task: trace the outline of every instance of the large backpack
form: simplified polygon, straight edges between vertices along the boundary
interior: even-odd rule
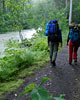
[[[57,20],[50,20],[50,22],[48,24],[47,22],[45,34],[47,36],[54,35],[55,36],[58,32],[57,33],[58,29],[59,31],[58,24]]]
[[[48,38],[49,40],[54,42],[58,42],[59,38],[59,28],[57,20],[51,20],[49,21],[51,22],[47,23],[46,28],[45,35],[49,37]]]
[[[77,29],[70,29],[69,37],[73,43],[76,42],[78,42],[80,38],[79,30]]]

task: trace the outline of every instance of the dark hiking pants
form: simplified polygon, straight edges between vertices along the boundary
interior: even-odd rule
[[[56,61],[57,54],[58,50],[58,47],[59,43],[54,43],[50,41],[49,43],[50,49],[50,60],[51,62]]]

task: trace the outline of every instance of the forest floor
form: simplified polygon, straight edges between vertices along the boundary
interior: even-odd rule
[[[69,50],[68,46],[65,46],[58,54],[57,58],[56,65],[55,67],[52,67],[50,63],[47,63],[45,67],[40,69],[41,70],[39,70],[32,76],[26,79],[25,80],[24,84],[21,84],[23,85],[19,87],[16,91],[9,93],[7,93],[5,100],[16,100],[18,94],[19,94],[24,91],[24,87],[33,82],[37,84],[39,84],[42,78],[43,77],[47,77],[51,78],[51,80],[45,83],[43,86],[47,88],[48,92],[53,94],[54,97],[58,97],[61,94],[65,94],[65,99],[68,100],[80,100],[80,50],[78,50],[78,61],[77,65],[74,65],[74,61],[71,66],[70,64],[69,66],[68,61],[69,52],[68,48]],[[18,100],[28,100],[27,95],[23,95],[25,96],[23,96]]]

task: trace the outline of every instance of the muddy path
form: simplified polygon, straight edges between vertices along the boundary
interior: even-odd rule
[[[74,65],[74,63],[71,65],[68,64],[68,48],[66,45],[62,50],[62,51],[58,53],[58,55],[56,63],[56,67],[52,67],[50,63],[48,63],[47,62],[46,67],[43,68],[35,73],[36,74],[27,79],[26,80],[22,86],[18,89],[15,91],[11,93],[8,93],[5,100],[16,100],[17,97],[14,95],[16,94],[18,95],[19,94],[23,91],[25,86],[33,82],[37,83],[38,84],[39,84],[42,78],[43,77],[47,76],[47,77],[51,78],[51,81],[46,82],[44,85],[50,93],[52,93],[54,97],[57,96],[61,95],[59,94],[63,94],[67,95],[65,97],[66,100],[80,100],[80,50],[78,50],[78,64],[76,65]],[[25,96],[23,96],[18,100],[28,100],[27,95],[23,95]]]

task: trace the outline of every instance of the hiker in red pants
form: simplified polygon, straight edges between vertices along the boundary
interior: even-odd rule
[[[69,25],[70,30],[67,41],[67,46],[69,41],[69,62],[70,66],[72,63],[72,59],[74,59],[74,63],[77,64],[77,53],[79,45],[80,34],[79,33],[78,27],[79,26],[75,25],[71,24],[73,25]]]
[[[77,56],[78,44],[73,43],[70,39],[69,46],[69,64],[73,63],[72,62],[72,59],[74,59],[74,62],[76,65],[77,61]]]

